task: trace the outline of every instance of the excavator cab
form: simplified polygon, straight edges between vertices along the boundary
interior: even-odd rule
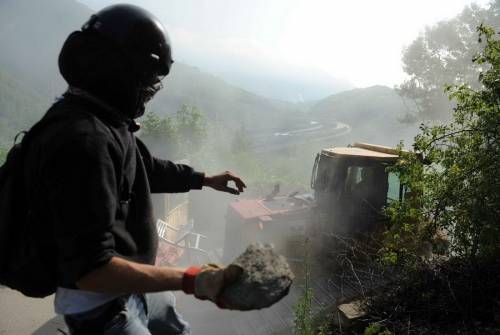
[[[341,235],[355,235],[359,233],[371,233],[383,228],[386,217],[383,213],[383,208],[392,201],[403,198],[404,188],[400,183],[397,175],[386,171],[387,167],[395,164],[399,157],[396,150],[388,147],[363,143],[356,143],[352,146],[323,149],[316,157],[311,180],[311,186],[314,191],[316,219],[311,222],[311,229],[325,233],[333,233]]]

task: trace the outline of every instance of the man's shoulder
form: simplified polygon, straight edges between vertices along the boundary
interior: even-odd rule
[[[58,142],[92,138],[100,139],[102,141],[106,141],[115,142],[128,134],[127,125],[122,122],[117,122],[113,120],[105,112],[95,105],[82,103],[68,99],[63,99],[53,105],[48,111],[43,119],[49,119],[42,131],[45,135],[45,139]]]
[[[98,134],[103,135],[110,134],[110,125],[108,124],[98,117],[96,111],[90,106],[63,100],[56,103],[47,113],[46,117],[54,119],[54,127],[58,127],[62,130],[69,136],[89,135]]]
[[[44,152],[46,158],[53,157],[53,153],[67,153],[68,148],[75,152],[84,153],[97,153],[106,150],[110,150],[119,154],[122,150],[120,131],[115,129],[97,116],[86,106],[81,106],[77,104],[60,101],[52,106],[42,120],[45,123],[40,127],[40,131],[34,135],[34,139],[32,143],[36,147],[38,152]]]

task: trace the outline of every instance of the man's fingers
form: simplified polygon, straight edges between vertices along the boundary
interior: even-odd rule
[[[229,180],[235,181],[234,182],[235,184],[239,191],[239,192],[243,192],[244,188],[246,188],[246,184],[238,177],[232,174],[229,174]]]
[[[243,189],[247,187],[246,186],[245,184],[240,178],[236,177],[234,180],[235,183],[240,192],[243,192]]]
[[[220,174],[210,177],[206,177],[206,181],[205,185],[213,188],[220,191],[226,192],[231,194],[238,195],[243,192],[246,187],[245,183],[239,177],[234,175],[231,171],[226,171]],[[228,183],[233,181],[235,187],[228,186]]]
[[[229,193],[236,195],[238,195],[241,193],[236,189],[229,187],[226,186],[226,187],[221,188],[221,190],[226,192]]]
[[[225,285],[229,285],[239,279],[243,272],[243,268],[237,265],[232,264],[225,268],[224,271],[224,279]]]

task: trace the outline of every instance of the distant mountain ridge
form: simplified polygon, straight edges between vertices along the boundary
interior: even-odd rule
[[[4,146],[8,147],[12,145],[15,136],[19,131],[28,129],[30,125],[34,123],[43,112],[47,109],[48,105],[44,103],[41,97],[27,88],[20,85],[6,73],[0,70],[0,146]]]
[[[0,0],[0,45],[2,45],[2,52],[0,52],[0,68],[10,73],[17,82],[39,93],[50,101],[64,89],[66,85],[58,73],[57,58],[62,44],[69,33],[79,28],[84,21],[89,18],[92,12],[89,8],[73,0]]]
[[[326,115],[333,116],[344,121],[351,121],[356,120],[362,115],[371,119],[385,117],[396,114],[400,111],[406,108],[402,100],[393,89],[385,86],[376,85],[368,88],[359,88],[343,91],[329,96],[319,101],[311,108],[310,113],[317,115]]]
[[[212,120],[216,120],[236,127],[243,125],[249,128],[274,129],[279,120],[302,109],[300,106],[292,103],[266,98],[227,83],[220,78],[202,71],[194,67],[176,62],[172,68],[172,72],[164,81],[165,89],[159,92],[152,103],[150,109],[161,114],[169,114],[176,111],[183,104],[195,106],[201,110]]]
[[[229,82],[262,96],[297,103],[320,99],[333,93],[337,93],[346,90],[352,89],[353,85],[346,80],[335,78],[323,72],[310,70],[298,69],[283,69],[277,73],[270,73],[268,69],[262,68],[260,73],[258,69],[245,72],[243,70],[235,71],[231,69],[223,70],[216,72]]]

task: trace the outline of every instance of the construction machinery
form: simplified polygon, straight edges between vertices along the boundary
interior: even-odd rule
[[[388,219],[383,213],[383,208],[392,201],[401,199],[405,192],[405,187],[399,181],[397,174],[387,171],[387,167],[394,165],[399,160],[399,152],[395,149],[378,145],[363,143],[356,143],[350,146],[323,149],[316,157],[311,178],[311,194],[267,197],[260,199],[251,199],[236,201],[229,205],[226,218],[226,234],[224,250],[224,259],[230,259],[241,251],[251,242],[267,242],[274,243],[277,249],[291,259],[300,258],[297,253],[304,249],[297,245],[304,242],[304,236],[328,236],[332,234],[347,236],[359,236],[363,234],[375,234],[384,230]],[[321,243],[328,243],[327,239],[320,239]]]

